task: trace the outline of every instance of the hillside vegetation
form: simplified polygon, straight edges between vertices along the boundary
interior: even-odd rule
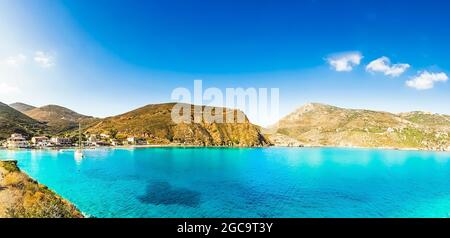
[[[15,109],[20,112],[24,113],[24,112],[37,108],[35,107],[24,103],[16,102],[17,103],[13,103],[9,105],[11,107]]]
[[[318,103],[310,103],[298,109],[280,120],[276,127],[263,129],[250,123],[246,117],[244,122],[218,123],[201,122],[195,123],[192,115],[190,123],[181,123],[177,124],[172,121],[171,114],[174,103],[148,105],[138,109],[116,116],[100,119],[82,115],[61,106],[51,105],[32,109],[22,113],[7,105],[0,103],[0,140],[8,137],[12,133],[21,133],[28,137],[35,135],[55,135],[62,134],[72,137],[76,137],[78,133],[78,124],[81,122],[85,135],[100,134],[105,134],[120,140],[125,140],[129,137],[136,137],[153,144],[175,144],[205,146],[263,146],[271,144],[286,146],[329,146],[362,147],[408,148],[434,150],[450,150],[450,116],[416,111],[397,114],[386,112],[358,109],[346,109]],[[25,104],[17,103],[12,105],[21,110],[32,107]],[[237,115],[238,111],[234,110],[231,113],[222,107],[226,119],[230,115]],[[194,109],[190,104],[192,113]]]
[[[0,161],[0,218],[82,218],[83,216],[79,210],[73,205],[56,194],[45,186],[38,183],[19,170],[16,161]]]
[[[46,126],[42,123],[35,120],[25,115],[11,107],[7,105],[0,102],[0,140],[8,138],[12,133],[20,133],[28,137],[37,134],[46,133]]]
[[[280,120],[277,126],[272,128],[278,133],[289,137],[295,139],[304,145],[321,146],[346,146],[369,147],[410,148],[438,150],[446,150],[450,149],[449,133],[450,131],[450,116],[420,112],[415,112],[396,114],[369,110],[349,109],[340,108],[328,105],[315,103],[311,103],[304,106]]]
[[[55,105],[48,105],[41,107],[32,109],[24,112],[29,117],[46,124],[48,128],[51,133],[56,134],[62,133],[73,130],[78,128],[80,122],[83,124],[88,124],[97,119],[92,117],[79,114],[67,108]]]
[[[90,134],[98,134],[102,133],[111,135],[117,138],[121,138],[134,137],[143,138],[150,143],[159,144],[165,144],[176,143],[192,145],[217,146],[262,146],[268,144],[267,140],[260,132],[258,128],[249,122],[246,118],[244,123],[207,123],[203,121],[200,123],[183,123],[177,124],[172,121],[171,114],[172,109],[175,104],[171,103],[163,104],[149,105],[124,114],[104,119],[95,125],[85,131]],[[235,115],[238,111],[232,111]]]

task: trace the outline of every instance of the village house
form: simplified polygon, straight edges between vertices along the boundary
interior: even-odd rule
[[[10,138],[8,138],[6,143],[6,147],[11,148],[29,148],[30,145],[29,144],[27,140],[21,134],[15,133],[16,134],[12,134]]]
[[[144,139],[133,137],[128,137],[127,140],[127,144],[130,145],[143,145],[147,144],[146,140]]]
[[[98,138],[96,134],[92,134],[87,137],[87,141],[83,142],[84,145],[89,147],[90,146],[96,146],[96,144],[98,140]]]
[[[32,137],[31,141],[34,146],[41,147],[46,147],[50,145],[51,144],[49,138],[45,136],[40,136],[36,137]]]
[[[112,146],[120,146],[124,144],[119,140],[115,139],[111,139],[110,141]]]
[[[102,133],[101,135],[100,133],[100,137],[103,139],[109,139],[110,137],[110,135]]]
[[[53,137],[51,139],[51,143],[52,143],[57,146],[71,146],[72,144],[71,140],[70,139],[70,138]]]
[[[127,140],[128,144],[135,144],[136,140],[136,138],[134,137],[128,137]]]

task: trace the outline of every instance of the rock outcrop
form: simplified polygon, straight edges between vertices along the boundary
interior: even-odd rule
[[[218,109],[224,111],[224,122],[208,122],[202,119],[201,121],[194,121],[193,115],[187,123],[175,123],[172,119],[171,114],[175,103],[149,105],[117,116],[106,118],[87,129],[84,133],[93,134],[107,134],[117,138],[121,138],[134,137],[141,138],[153,144],[171,144],[173,143],[186,145],[209,146],[240,146],[244,147],[263,146],[269,144],[268,140],[262,135],[258,127],[250,123],[246,116],[243,121],[237,121],[237,116],[232,122],[227,122],[226,118],[232,114],[237,115],[240,111],[234,110],[230,113],[226,113],[227,109],[223,108]],[[190,105],[192,111],[194,106]]]

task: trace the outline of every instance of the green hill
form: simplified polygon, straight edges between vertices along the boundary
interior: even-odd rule
[[[38,134],[45,133],[46,129],[45,125],[25,115],[11,107],[7,105],[0,102],[0,140],[6,139],[13,133],[20,133],[28,137]]]
[[[396,114],[369,110],[349,109],[340,108],[324,104],[312,103],[304,106],[280,120],[277,126],[271,129],[282,135],[295,139],[304,145],[333,146],[383,147],[396,148],[410,148],[440,150],[446,150],[450,149],[450,116],[420,112],[415,112]]]
[[[146,139],[149,143],[161,144],[179,143],[189,145],[222,146],[262,146],[268,143],[257,127],[252,124],[246,119],[245,123],[206,123],[203,121],[200,123],[187,123],[175,124],[171,118],[172,107],[176,104],[170,103],[165,104],[149,105],[124,114],[104,119],[86,130],[87,133],[96,134],[104,133],[112,135],[119,138],[124,138],[132,136]],[[237,114],[237,111],[232,112]]]

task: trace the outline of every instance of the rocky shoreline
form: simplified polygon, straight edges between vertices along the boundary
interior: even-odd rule
[[[6,161],[0,161],[0,218],[84,218],[83,214],[72,204],[52,191],[44,185],[40,184],[21,171],[20,170],[17,165],[17,161],[11,160]]]

